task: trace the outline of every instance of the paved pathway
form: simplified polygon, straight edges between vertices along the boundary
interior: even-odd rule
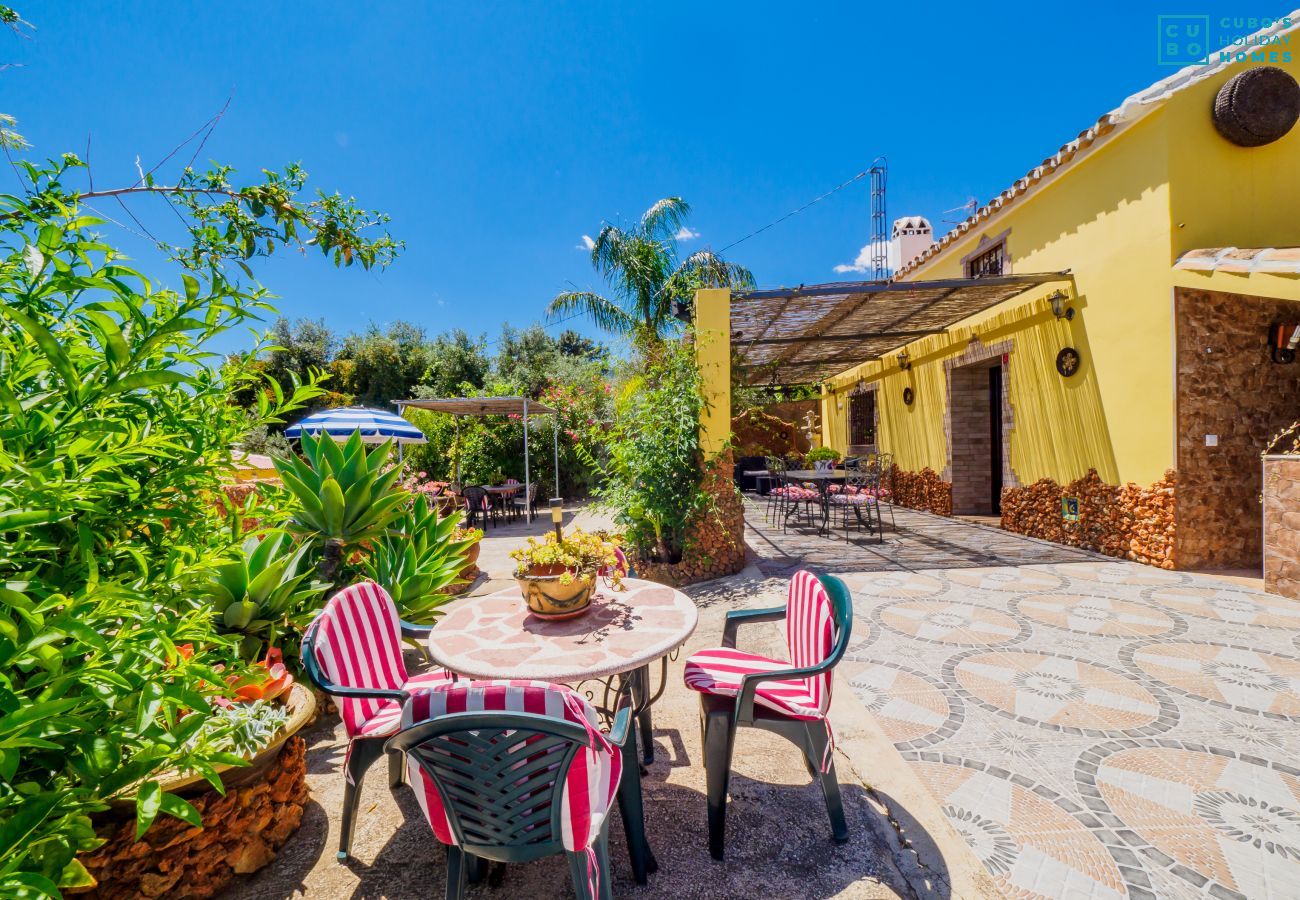
[[[804,564],[839,572],[853,590],[857,618],[853,645],[840,670],[881,729],[1008,897],[1299,897],[1300,887],[1300,604],[1211,577],[1169,572],[1098,557],[955,521],[906,512],[882,547],[772,530],[750,506],[750,541],[765,571],[777,575]]]

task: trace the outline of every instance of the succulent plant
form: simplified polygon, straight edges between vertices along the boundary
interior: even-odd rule
[[[314,579],[311,567],[303,564],[310,547],[307,543],[295,544],[291,535],[283,531],[271,531],[263,537],[254,536],[245,541],[237,558],[217,567],[211,580],[204,587],[204,595],[215,605],[217,626],[228,632],[238,632],[244,635],[240,645],[240,657],[250,661],[258,659],[264,647],[275,647],[280,639],[300,633],[315,612],[328,584]]]
[[[372,542],[370,551],[363,565],[368,576],[388,592],[404,618],[418,622],[428,622],[438,615],[437,609],[452,599],[443,590],[455,582],[466,565],[467,551],[482,535],[458,535],[461,516],[459,510],[440,517],[436,503],[430,505],[422,494],[395,523],[391,533]]]
[[[290,530],[323,544],[323,554],[319,564],[319,575],[332,583],[346,554],[364,542],[377,540],[390,533],[394,522],[410,495],[396,486],[402,472],[398,466],[385,468],[391,452],[391,442],[386,442],[367,452],[359,432],[355,432],[342,447],[326,434],[318,438],[304,434],[301,441],[302,456],[273,460],[277,470],[296,502],[296,509],[288,524]]]

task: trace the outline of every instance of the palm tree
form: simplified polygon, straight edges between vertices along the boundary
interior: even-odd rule
[[[750,288],[755,283],[751,272],[742,266],[727,262],[707,248],[679,261],[677,242],[691,208],[688,203],[677,196],[659,200],[645,212],[636,226],[627,229],[604,223],[591,248],[591,263],[612,288],[613,300],[591,291],[563,291],[552,300],[546,314],[553,321],[574,313],[584,313],[604,330],[623,335],[661,336],[673,326],[675,302],[689,303],[696,289],[714,287]]]

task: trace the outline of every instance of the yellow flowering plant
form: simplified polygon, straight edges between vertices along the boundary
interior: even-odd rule
[[[617,543],[599,534],[586,532],[579,528],[572,528],[558,541],[555,532],[548,532],[542,540],[530,536],[526,546],[513,550],[510,555],[518,564],[515,570],[516,577],[538,574],[537,570],[558,575],[560,583],[569,584],[577,577],[592,577],[603,573],[614,589],[622,589],[623,572],[617,553]]]

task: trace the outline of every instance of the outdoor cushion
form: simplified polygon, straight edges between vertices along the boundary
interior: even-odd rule
[[[820,497],[820,493],[816,490],[795,486],[789,486],[775,489],[771,493],[776,495],[799,501],[805,501],[816,500]]]
[[[714,648],[693,653],[685,665],[684,677],[687,687],[700,692],[734,697],[739,693],[743,676],[751,673],[772,671],[793,668],[790,662],[780,661],[730,648]],[[819,719],[822,714],[808,684],[809,678],[761,682],[755,693],[755,703],[780,713],[802,719]]]
[[[562,794],[563,823],[561,839],[566,851],[582,851],[588,849],[601,832],[605,818],[616,797],[623,757],[600,730],[597,715],[590,703],[567,687],[534,680],[459,682],[448,688],[414,693],[402,713],[403,728],[448,714],[470,711],[524,712],[557,718],[582,725],[593,740],[593,747],[577,749],[568,771]],[[422,811],[439,841],[452,846],[457,842],[437,787],[412,754],[407,756],[408,773]]]
[[[332,597],[319,617],[312,650],[327,679],[343,687],[393,690],[435,686],[450,683],[449,677],[442,671],[409,678],[404,665],[398,612],[386,591],[374,582],[362,582],[348,587]],[[400,710],[396,701],[382,698],[341,698],[337,700],[348,737],[384,735],[396,731]]]
[[[843,505],[868,505],[876,503],[876,497],[868,493],[853,493],[849,494],[837,494],[833,495],[829,498],[832,503]]]

